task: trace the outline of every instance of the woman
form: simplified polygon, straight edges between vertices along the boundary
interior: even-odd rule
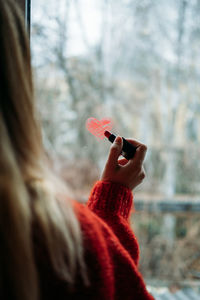
[[[86,206],[79,204],[67,197],[64,185],[49,170],[42,145],[40,130],[37,123],[33,97],[33,89],[30,59],[30,51],[25,31],[22,17],[14,2],[10,0],[0,0],[0,159],[0,299],[7,299],[33,300],[38,299],[139,299],[154,299],[147,291],[141,275],[138,271],[138,245],[128,221],[132,204],[132,195],[131,190],[139,184],[144,177],[142,165],[146,150],[145,146],[132,140],[129,141],[138,147],[135,157],[128,162],[124,159],[118,160],[122,147],[122,139],[118,136],[111,148],[107,162],[100,181],[96,183],[92,190]]]

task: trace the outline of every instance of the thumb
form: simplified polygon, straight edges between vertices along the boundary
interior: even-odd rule
[[[114,141],[110,149],[109,155],[108,159],[107,164],[108,167],[115,168],[118,163],[118,159],[121,154],[123,145],[123,141],[121,137],[119,136],[117,136]]]

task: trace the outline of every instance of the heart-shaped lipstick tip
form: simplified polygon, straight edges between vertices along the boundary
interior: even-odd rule
[[[88,118],[86,122],[86,127],[88,130],[90,132],[95,136],[101,139],[103,139],[105,137],[104,132],[106,131],[110,131],[112,128],[112,120],[109,118],[104,118],[101,120],[99,120],[93,117],[89,118]]]

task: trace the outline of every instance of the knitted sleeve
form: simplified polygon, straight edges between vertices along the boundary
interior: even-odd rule
[[[154,298],[148,293],[143,279],[137,267],[139,251],[138,248],[138,244],[133,232],[129,224],[129,220],[131,209],[133,205],[133,198],[131,190],[122,185],[106,181],[98,181],[94,186],[91,192],[87,205],[90,211],[91,211],[97,216],[94,221],[95,226],[89,230],[91,231],[95,230],[95,227],[99,229],[95,231],[97,232],[90,235],[95,235],[96,244],[98,245],[98,235],[101,239],[101,247],[103,244],[105,248],[110,261],[110,265],[109,269],[112,270],[115,282],[114,287],[115,295],[114,299],[154,300]],[[98,254],[99,260],[103,254],[103,249],[102,252]]]
[[[105,221],[112,229],[124,247],[130,254],[134,260],[135,264],[138,265],[139,257],[139,246],[136,238],[130,226],[129,222],[131,211],[133,211],[133,196],[131,190],[120,184],[107,181],[98,181],[94,186],[91,192],[87,205],[91,210]]]

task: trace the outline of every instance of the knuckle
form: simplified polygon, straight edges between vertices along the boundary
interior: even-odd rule
[[[145,172],[143,170],[140,175],[140,179],[143,180],[144,180],[144,179],[146,176]]]

